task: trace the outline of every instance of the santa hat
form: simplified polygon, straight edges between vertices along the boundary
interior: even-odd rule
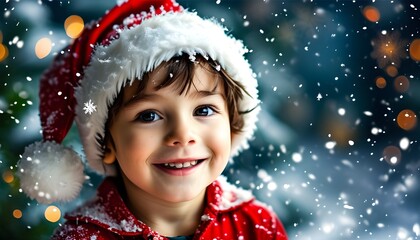
[[[234,79],[242,84],[247,92],[239,102],[239,110],[254,110],[243,115],[244,125],[242,131],[236,134],[232,142],[232,157],[248,146],[248,141],[252,136],[255,129],[259,107],[257,84],[254,74],[244,56],[248,51],[240,41],[225,33],[226,29],[214,20],[200,18],[196,13],[185,10],[179,4],[172,0],[128,0],[110,10],[99,20],[86,27],[80,37],[56,56],[52,65],[43,75],[40,82],[40,114],[43,136],[43,140],[27,146],[19,162],[19,173],[22,190],[31,198],[41,203],[48,203],[58,201],[69,201],[77,197],[85,179],[84,168],[79,156],[71,148],[65,147],[61,144],[75,119],[89,167],[102,175],[111,176],[116,174],[115,166],[103,163],[104,148],[101,144],[105,134],[105,125],[108,115],[108,111],[122,87],[136,79],[141,79],[144,73],[150,72],[162,63],[182,54],[199,55],[213,59]]]

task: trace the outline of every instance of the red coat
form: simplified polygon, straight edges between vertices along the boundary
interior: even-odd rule
[[[207,188],[207,205],[201,218],[201,222],[193,238],[195,240],[244,240],[248,239],[253,240],[267,240],[271,239],[280,240],[288,240],[285,231],[279,219],[265,206],[254,199],[250,192],[238,188],[226,182],[225,177],[220,177]],[[166,238],[160,235],[135,217],[126,206],[119,193],[114,178],[106,178],[98,189],[97,197],[93,200],[72,212],[66,215],[67,221],[60,227],[55,232],[52,239],[81,239],[91,240],[138,239],[150,239],[157,240]]]

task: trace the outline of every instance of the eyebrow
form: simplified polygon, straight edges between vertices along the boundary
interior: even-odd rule
[[[213,89],[209,91],[207,90],[203,90],[199,91],[197,90],[196,92],[192,93],[192,94],[194,98],[196,94],[197,96],[198,97],[204,97],[216,95],[221,95],[223,99],[225,98],[224,94],[220,93],[222,92],[216,91],[218,87],[218,84],[216,84]]]
[[[127,101],[128,102],[123,103],[123,107],[128,107],[135,104],[136,103],[140,101],[142,101],[146,99],[151,99],[156,98],[157,94],[137,94],[133,96]]]
[[[210,96],[219,95],[224,98],[224,95],[220,92],[213,90],[212,91],[202,90],[203,91],[198,91],[191,94],[193,98],[194,97],[205,97]]]
[[[137,94],[135,95],[122,105],[124,106],[122,107],[128,107],[135,104],[135,103],[149,99],[153,99],[159,97],[159,94],[152,93],[150,94]],[[191,94],[192,98],[201,98],[211,96],[220,95],[225,101],[225,97],[223,93],[215,90],[217,87],[210,91],[206,90],[197,91]]]

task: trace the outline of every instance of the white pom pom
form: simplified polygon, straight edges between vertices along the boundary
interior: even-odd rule
[[[72,150],[54,142],[36,142],[26,147],[18,165],[19,169],[18,174],[20,178],[20,183],[23,190],[31,199],[35,199],[40,203],[48,204],[52,202],[61,201],[68,201],[72,200],[78,196],[85,178],[83,171],[84,167],[78,154]]]

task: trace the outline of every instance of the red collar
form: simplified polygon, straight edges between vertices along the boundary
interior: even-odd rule
[[[157,237],[160,239],[165,239],[144,223],[136,219],[127,207],[118,190],[116,178],[107,177],[99,187],[96,198],[66,215],[66,219],[82,222],[87,222],[96,225],[120,235],[127,236],[133,236],[142,235],[146,238],[152,236]],[[222,176],[208,186],[206,191],[207,197],[207,204],[203,213],[198,231],[203,232],[210,222],[215,219],[218,214],[231,211],[239,207],[244,204],[251,202],[254,198],[250,192],[239,188],[227,182],[225,177]]]

